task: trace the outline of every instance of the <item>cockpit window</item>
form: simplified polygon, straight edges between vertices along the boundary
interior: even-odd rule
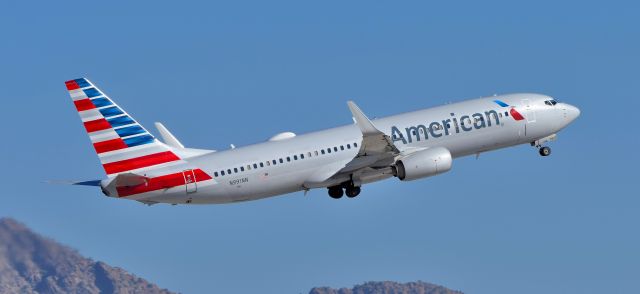
[[[545,104],[551,106],[555,106],[557,103],[557,101],[552,99],[553,100],[547,100],[546,99]]]

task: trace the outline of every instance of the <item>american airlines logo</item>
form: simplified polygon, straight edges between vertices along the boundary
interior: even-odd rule
[[[475,113],[471,115],[465,115],[457,117],[455,113],[450,113],[451,118],[440,121],[435,121],[425,125],[410,126],[405,128],[405,134],[396,126],[391,126],[392,139],[394,143],[400,141],[404,144],[412,143],[414,141],[420,141],[421,139],[438,138],[444,136],[448,136],[454,133],[466,132],[494,126],[499,126],[502,115],[495,110],[489,110],[482,113]],[[495,103],[502,107],[510,107],[509,113],[512,118],[517,121],[525,119],[516,109],[499,100],[494,100]],[[508,116],[506,111],[504,115]]]

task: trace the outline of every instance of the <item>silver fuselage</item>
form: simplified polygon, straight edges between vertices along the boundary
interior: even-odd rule
[[[226,203],[253,200],[321,187],[327,187],[348,179],[349,173],[344,172],[324,182],[309,184],[311,179],[322,170],[326,170],[338,162],[350,162],[358,153],[358,146],[363,136],[357,125],[351,124],[275,141],[270,141],[224,151],[214,152],[186,159],[186,164],[172,166],[145,174],[151,177],[155,174],[199,168],[214,178],[210,180],[199,181],[186,185],[131,196],[126,198],[152,203]],[[521,144],[527,144],[556,133],[565,127],[579,115],[579,109],[564,103],[550,105],[544,104],[551,97],[538,94],[508,94],[465,101],[371,120],[376,127],[392,138],[394,145],[401,151],[417,148],[445,147],[454,158],[498,149]],[[363,184],[392,177],[387,171],[363,176]],[[516,120],[508,113],[510,108],[497,105],[494,100],[500,100],[517,109],[524,116],[523,120]],[[327,148],[331,149],[331,153],[326,152]]]

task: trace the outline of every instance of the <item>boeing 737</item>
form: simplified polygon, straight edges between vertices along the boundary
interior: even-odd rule
[[[338,199],[345,195],[350,198],[358,196],[364,184],[394,177],[404,182],[438,175],[451,170],[453,159],[522,144],[529,144],[537,148],[541,156],[549,156],[552,150],[545,144],[556,139],[556,134],[581,115],[578,108],[542,94],[519,93],[481,98],[370,120],[353,101],[347,103],[355,123],[301,135],[290,132],[279,133],[262,143],[221,151],[186,148],[161,123],[155,123],[163,142],[153,135],[86,78],[79,78],[65,83],[107,177],[101,180],[72,183],[78,185],[98,186],[106,196],[135,200],[149,205],[158,203],[185,204],[229,203],[254,200],[310,189],[326,188],[330,197]]]

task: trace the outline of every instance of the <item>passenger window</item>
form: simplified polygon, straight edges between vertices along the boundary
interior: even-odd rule
[[[253,166],[254,169],[257,169],[258,168],[257,164],[254,163]]]
[[[351,145],[349,144],[347,144],[347,149],[351,149]],[[394,133],[394,138],[395,140],[396,136]]]
[[[273,165],[276,165],[276,160],[274,160],[276,159],[272,160]]]
[[[509,115],[509,113],[507,112],[505,112],[505,117],[508,117]]]
[[[240,169],[243,173],[245,171],[244,167],[240,167]]]
[[[312,157],[312,153],[310,152],[309,151],[307,155],[309,156],[307,157]],[[316,155],[317,155],[317,154],[316,153]]]
[[[260,162],[260,167],[263,168],[264,167],[264,163],[262,162]]]
[[[218,177],[218,172],[214,172],[214,177]]]
[[[338,150],[338,148],[337,147],[333,147],[334,151],[337,152]]]
[[[232,173],[230,168],[229,170],[228,168],[227,173],[230,175]]]
[[[503,117],[503,114],[501,113],[499,113],[499,117]]]
[[[234,173],[238,173],[238,168],[234,168]]]
[[[283,163],[284,161],[281,157],[279,160],[280,163]]]
[[[321,153],[324,155],[325,154],[325,150],[323,149],[322,148]],[[317,151],[316,152],[317,154]]]
[[[294,160],[298,160],[298,156],[296,155],[294,155]]]
[[[319,155],[317,149],[315,152],[315,156],[318,156]],[[321,153],[324,154],[324,153],[325,152]]]
[[[354,143],[354,147],[358,147],[357,143]]]
[[[304,154],[300,154],[300,158],[302,159],[306,158],[304,156]]]
[[[270,161],[266,161],[266,166],[270,166]]]
[[[291,160],[292,159],[288,156],[289,157],[286,157],[287,162],[290,162]]]
[[[327,152],[330,153],[331,153],[331,148],[327,148]]]
[[[340,147],[341,150],[345,150],[344,146],[342,144]]]
[[[225,175],[225,171],[223,171],[225,170],[221,171],[221,175],[224,176]]]

